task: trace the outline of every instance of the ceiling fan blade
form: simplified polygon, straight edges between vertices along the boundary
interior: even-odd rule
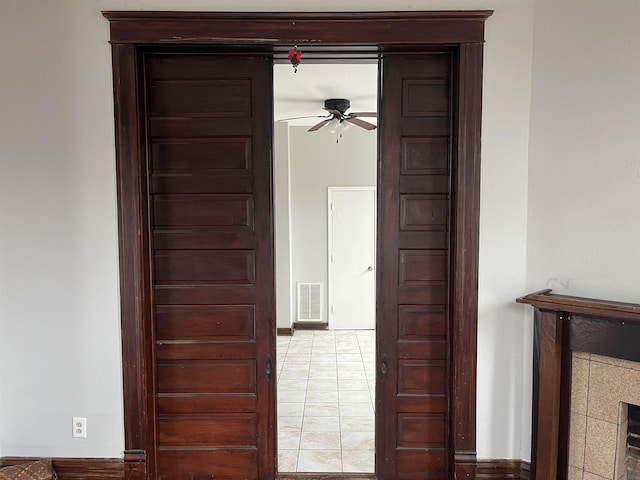
[[[332,121],[333,118],[331,118],[322,121],[315,125],[311,127],[308,131],[311,132],[318,130]]]
[[[279,121],[285,121],[301,119],[314,118],[328,118],[331,116],[323,115],[313,115],[311,116],[304,116],[287,118],[276,120]]]
[[[375,112],[354,112],[349,114],[350,117],[377,117],[377,113]]]
[[[360,119],[351,117],[352,118],[347,118],[346,121],[358,126],[367,130],[373,130],[377,128],[377,126],[373,124]]]
[[[339,111],[334,109],[331,109],[323,108],[327,111],[332,115],[339,117],[342,117],[344,114]]]

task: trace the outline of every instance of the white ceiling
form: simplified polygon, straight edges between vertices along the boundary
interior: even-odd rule
[[[377,112],[377,64],[304,64],[304,58],[296,74],[290,64],[274,64],[274,117],[276,121],[287,118],[303,116],[322,116],[327,114],[323,109],[324,100],[331,98],[344,98],[350,100],[352,106],[347,112]],[[290,121],[290,125],[315,125],[320,119],[315,118]],[[363,119],[375,123],[376,118]]]

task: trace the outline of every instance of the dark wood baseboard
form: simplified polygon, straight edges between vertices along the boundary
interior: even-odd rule
[[[277,328],[277,335],[280,336],[292,336],[293,334],[293,328],[289,327],[290,328]]]
[[[116,480],[124,478],[124,464],[122,459],[112,458],[52,458],[52,465],[57,475],[59,480]],[[0,466],[14,465],[39,459],[35,457],[2,457],[0,460]]]
[[[53,458],[52,463],[59,480],[117,480],[125,478],[125,463],[123,459],[107,458]],[[492,459],[488,460],[477,460],[476,479],[507,480],[529,480],[530,466],[529,462],[518,460],[505,460]],[[375,478],[374,474],[317,474],[295,473],[282,473],[277,476],[277,480],[369,480]],[[7,466],[36,460],[36,457],[1,457],[0,466]],[[136,472],[129,471],[128,479],[132,474],[140,480],[144,479],[144,461],[131,461],[130,469]],[[134,463],[139,468],[131,468]]]
[[[314,322],[308,321],[310,322],[294,322],[293,327],[294,330],[321,330],[328,329],[328,323],[320,322]]]
[[[498,459],[477,460],[476,475],[476,479],[509,480],[515,479],[526,480],[530,478],[529,472],[530,466],[529,462],[522,460]]]

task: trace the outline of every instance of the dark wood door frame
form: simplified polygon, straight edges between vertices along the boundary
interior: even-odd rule
[[[476,451],[476,376],[477,286],[480,163],[482,74],[484,23],[492,11],[444,11],[438,12],[278,13],[130,12],[103,12],[110,22],[114,83],[122,339],[125,431],[125,476],[134,480],[154,478],[153,387],[149,373],[151,350],[145,339],[150,337],[151,291],[147,272],[150,267],[146,196],[144,115],[139,52],[145,49],[172,46],[217,46],[222,52],[240,48],[271,52],[296,44],[302,48],[308,45],[357,47],[379,52],[409,51],[422,52],[439,45],[454,49],[456,78],[454,139],[452,146],[452,198],[454,214],[452,219],[451,298],[451,405],[450,432],[456,478],[475,478]]]

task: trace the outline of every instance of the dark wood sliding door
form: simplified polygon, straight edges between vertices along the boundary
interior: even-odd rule
[[[379,359],[377,417],[378,426],[377,457],[378,478],[414,480],[418,478],[432,480],[452,478],[453,450],[448,429],[450,413],[449,303],[451,206],[452,80],[452,56],[446,52],[404,57],[389,56],[383,60],[382,74],[381,191],[379,242],[381,246],[378,285],[378,343]]]
[[[164,480],[273,478],[275,450],[274,330],[274,294],[271,189],[271,63],[263,58],[218,56],[201,52],[196,55],[175,53],[144,55],[144,84],[146,103],[148,198],[152,264],[152,328],[154,334],[155,413],[156,477]]]

